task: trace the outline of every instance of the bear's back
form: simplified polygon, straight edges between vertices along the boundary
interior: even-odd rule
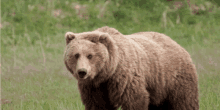
[[[164,34],[159,33],[155,32],[138,32],[140,33],[136,33],[129,35],[125,35],[128,37],[132,39],[138,43],[143,45],[150,46],[148,45],[153,46],[158,49],[159,49],[166,51],[181,51],[182,49],[183,48],[169,37]]]
[[[138,44],[144,46],[145,53],[146,52],[157,52],[154,54],[167,54],[161,56],[172,57],[170,56],[174,57],[183,58],[191,62],[191,60],[190,56],[187,51],[176,42],[169,37],[167,35],[155,32],[138,32],[140,33],[136,33],[129,35],[125,35],[125,37],[127,37],[133,40]]]

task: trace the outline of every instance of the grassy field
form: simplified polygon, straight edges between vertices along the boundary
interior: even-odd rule
[[[178,2],[174,1],[155,0],[148,0],[147,4],[144,0],[112,0],[107,2],[99,0],[81,0],[80,2],[75,0],[68,0],[64,1],[60,0],[2,0],[1,5],[1,94],[1,104],[2,110],[84,110],[76,84],[77,82],[66,69],[63,60],[63,54],[65,46],[64,34],[68,31],[77,32],[91,31],[99,27],[107,25],[115,28],[124,34],[129,34],[142,31],[154,31],[166,34],[176,41],[190,53],[197,68],[199,79],[200,110],[220,110],[220,18],[220,3],[215,0],[194,0]]]

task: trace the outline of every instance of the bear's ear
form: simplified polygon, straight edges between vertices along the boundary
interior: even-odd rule
[[[66,32],[65,37],[66,41],[66,45],[68,45],[69,44],[71,40],[75,39],[75,36],[73,32]]]
[[[104,33],[105,34],[101,34],[99,37],[99,42],[103,44],[107,47],[108,47],[109,43],[111,43],[112,38],[111,40],[109,35]]]
[[[107,73],[114,73],[118,64],[119,60],[119,56],[117,43],[116,42],[113,38],[112,36],[111,36],[107,33],[104,33],[100,34],[99,38],[99,42],[105,45],[108,50],[109,55],[109,59],[106,69]]]

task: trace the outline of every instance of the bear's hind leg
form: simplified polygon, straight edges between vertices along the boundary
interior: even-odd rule
[[[171,106],[171,110],[199,110],[198,92],[198,88],[196,86],[180,87],[182,86],[178,87],[177,86],[176,90],[172,91],[169,95],[168,97],[170,108]]]

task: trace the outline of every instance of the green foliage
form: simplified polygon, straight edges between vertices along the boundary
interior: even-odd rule
[[[171,2],[160,0],[150,0],[146,2],[145,0],[113,0],[109,3],[99,0],[94,0],[74,1],[66,0],[68,1],[58,0],[47,0],[46,2],[42,0],[30,1],[18,0],[20,1],[13,1],[3,0],[2,5],[2,22],[6,22],[10,24],[2,29],[2,36],[9,36],[5,39],[12,39],[12,30],[14,30],[14,34],[23,37],[27,34],[34,33],[38,33],[44,40],[44,36],[50,35],[54,35],[58,33],[63,29],[76,29],[76,27],[81,27],[82,31],[89,30],[105,25],[109,25],[117,23],[116,27],[123,27],[140,25],[144,24],[158,26],[163,25],[164,22],[169,22],[166,26],[172,25],[177,26],[176,22],[178,15],[180,19],[180,23],[186,26],[190,25],[194,25],[198,23],[202,18],[207,16],[209,18],[203,20],[202,22],[207,22],[207,19],[217,19],[219,16],[219,9],[215,8],[216,13],[210,13],[206,10],[197,12],[201,15],[192,15],[186,1],[181,3],[185,6],[177,10],[171,9],[170,12],[170,7],[175,1]],[[76,5],[81,6],[86,4],[86,8],[78,11],[75,9]],[[12,45],[12,43],[7,40],[3,42],[3,45]],[[166,10],[166,17],[167,21],[163,21],[163,14]],[[33,44],[38,40],[31,36],[31,38]],[[205,3],[205,1],[198,1],[199,4]],[[84,16],[88,16],[87,20]],[[208,6],[215,6],[212,4]]]

